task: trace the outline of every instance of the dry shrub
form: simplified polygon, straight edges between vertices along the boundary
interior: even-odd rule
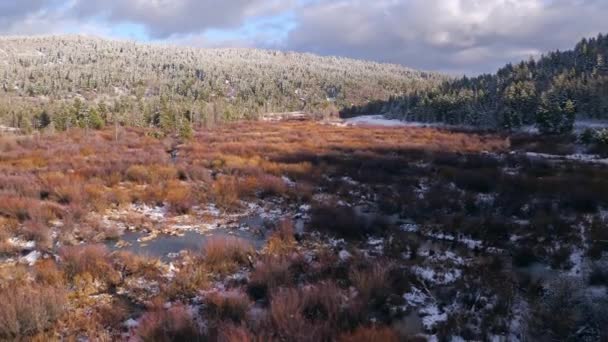
[[[86,195],[88,201],[94,210],[101,212],[107,208],[111,202],[107,195],[107,190],[103,184],[99,182],[89,183],[84,185],[84,191]]]
[[[119,300],[116,300],[111,303],[105,303],[96,308],[96,317],[100,324],[104,327],[111,327],[118,330],[129,316],[129,309],[127,304]]]
[[[284,255],[292,253],[296,247],[296,241],[295,237],[293,221],[286,219],[280,222],[278,228],[271,235],[267,243],[266,251],[270,254],[277,255]]]
[[[292,285],[294,282],[294,275],[290,268],[291,266],[291,261],[286,257],[277,257],[267,256],[256,262],[254,269],[250,276],[250,280],[248,284],[248,293],[255,299],[262,299],[267,297],[269,293],[275,290],[279,287]]]
[[[120,279],[120,275],[112,266],[107,248],[103,245],[86,245],[82,246],[65,247],[60,250],[60,255],[65,273],[69,281],[73,281],[78,276],[95,279],[111,284],[117,284]]]
[[[357,290],[362,301],[368,303],[373,306],[382,304],[390,293],[391,289],[390,272],[391,266],[389,265],[378,263],[372,264],[361,268],[352,270],[349,277],[353,285]]]
[[[223,324],[217,328],[218,333],[217,340],[219,342],[272,342],[277,340],[267,335],[255,335],[247,328],[239,325],[239,326],[229,323],[227,324]]]
[[[189,180],[197,182],[209,183],[209,184],[213,181],[212,174],[210,170],[202,166],[194,165],[190,165],[184,168],[182,172],[183,172]]]
[[[154,175],[154,179],[158,181],[162,181],[165,182],[169,181],[174,180],[178,177],[178,170],[174,167],[170,165],[154,165],[151,169],[152,174]]]
[[[272,296],[271,303],[270,315],[274,329],[280,337],[287,340],[306,341],[332,340],[341,329],[340,323],[341,311],[344,306],[344,296],[338,287],[332,283],[308,287],[303,289],[281,289]]]
[[[181,214],[185,214],[189,212],[194,203],[194,199],[189,187],[185,185],[178,181],[172,181],[167,183],[166,187],[166,191],[165,200],[169,204],[170,208],[174,213]]]
[[[205,313],[209,315],[210,318],[216,321],[230,321],[234,323],[238,323],[245,319],[245,317],[251,305],[251,302],[244,293],[234,291],[229,292],[214,292],[207,295],[205,299],[206,308]]]
[[[43,332],[51,328],[63,313],[66,300],[64,292],[59,288],[37,285],[33,286],[22,284],[16,284],[0,291],[0,339],[5,340],[26,340],[28,336],[32,336]]]
[[[232,209],[238,206],[240,194],[239,189],[239,185],[238,181],[235,177],[229,176],[221,176],[213,183],[212,190],[213,198],[217,206],[224,209]]]
[[[85,192],[83,188],[83,180],[79,179],[73,179],[70,183],[62,185],[53,189],[51,198],[57,202],[65,205],[72,204],[81,205],[85,203]]]
[[[233,272],[239,267],[250,263],[250,258],[255,252],[255,250],[249,242],[241,238],[230,236],[215,236],[207,240],[203,247],[203,251],[204,261],[210,271],[224,274],[227,273]]]
[[[39,195],[40,191],[40,187],[38,183],[36,178],[30,174],[18,175],[12,175],[2,174],[0,177],[0,191],[14,193],[26,197],[35,197]]]
[[[267,174],[263,174],[257,177],[257,190],[260,197],[275,196],[282,196],[287,192],[288,188],[283,179],[279,177]]]
[[[176,306],[167,310],[159,309],[155,309],[144,314],[136,331],[135,334],[142,342],[161,342],[184,341],[205,341],[207,340],[199,328],[186,308],[182,306]]]
[[[139,183],[141,184],[152,183],[152,175],[149,169],[144,165],[131,165],[126,171],[125,176],[128,181]]]
[[[34,200],[27,198],[15,196],[4,195],[0,195],[0,216],[3,216],[16,219],[20,221],[24,221],[32,218],[31,211],[38,207],[38,202]]]
[[[58,266],[54,261],[49,259],[40,260],[35,264],[34,269],[35,279],[37,284],[42,285],[57,287],[63,286],[65,277],[64,273],[60,270]]]
[[[396,342],[400,341],[399,336],[395,330],[389,327],[360,327],[351,333],[342,334],[338,339],[339,342]]]
[[[34,240],[39,248],[48,249],[52,248],[52,240],[51,231],[49,227],[41,222],[33,220],[29,220],[23,223],[22,232],[26,240]]]
[[[210,283],[209,276],[209,271],[205,268],[203,264],[198,263],[194,264],[188,264],[182,267],[175,275],[175,276],[167,286],[163,289],[163,293],[170,299],[189,298],[196,296],[199,292],[208,288]]]
[[[160,278],[161,274],[160,270],[158,269],[156,260],[140,256],[130,252],[124,251],[119,251],[112,254],[113,263],[115,269],[120,270],[120,272],[126,276],[131,276],[142,277],[148,279],[155,279]]]

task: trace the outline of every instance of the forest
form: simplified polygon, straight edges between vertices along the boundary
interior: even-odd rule
[[[253,119],[264,113],[301,111],[323,115],[337,114],[341,108],[377,100],[387,100],[390,96],[403,95],[414,89],[424,89],[447,78],[439,74],[415,71],[398,65],[382,64],[335,57],[320,57],[308,54],[249,49],[201,49],[163,45],[148,45],[125,41],[113,41],[81,36],[63,36],[59,37],[0,37],[0,124],[21,129],[27,132],[49,127],[62,131],[71,127],[100,128],[107,124],[119,124],[125,126],[158,128],[160,133],[178,133],[189,136],[193,127],[208,126],[217,122]]]
[[[573,50],[551,52],[537,59],[531,59],[515,64],[508,64],[493,74],[486,74],[475,77],[463,77],[459,79],[450,79],[433,87],[413,90],[403,96],[393,96],[387,101],[375,101],[363,106],[356,106],[343,110],[345,114],[350,116],[370,113],[380,113],[410,121],[437,122],[505,130],[514,130],[523,126],[534,125],[543,133],[552,134],[566,133],[572,130],[575,119],[608,119],[608,36],[601,34],[594,38],[582,39]]]

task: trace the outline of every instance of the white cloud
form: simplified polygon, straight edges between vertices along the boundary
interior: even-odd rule
[[[233,0],[229,1],[199,0],[109,0],[102,1],[74,0],[71,10],[72,15],[81,18],[101,17],[110,22],[135,23],[142,25],[153,38],[167,38],[173,36],[202,32],[211,28],[225,28],[238,27],[248,18],[263,15],[270,15],[275,14],[293,5],[292,0]]]
[[[312,3],[299,11],[297,28],[291,32],[286,43],[287,48],[298,50],[313,50],[320,53],[354,56],[401,63],[414,67],[426,69],[436,69],[454,72],[488,72],[509,61],[524,59],[541,51],[569,48],[583,36],[594,35],[607,28],[603,23],[608,15],[608,1],[596,0],[384,0],[367,1],[362,0],[342,0]]]
[[[547,51],[570,48],[582,37],[595,35],[603,30],[607,30],[608,1],[604,0],[221,0],[108,0],[100,1],[78,0],[0,0],[0,32],[15,34],[75,32],[87,32],[110,36],[117,33],[111,28],[117,24],[126,24],[141,28],[153,40],[201,46],[248,46],[269,47],[394,62],[421,69],[471,73],[490,72],[507,62],[515,62]],[[252,29],[247,24],[258,19],[288,13],[293,13],[288,24],[278,21],[289,32],[277,34],[277,27],[267,31],[261,25]],[[212,37],[209,33],[213,30],[230,33]]]

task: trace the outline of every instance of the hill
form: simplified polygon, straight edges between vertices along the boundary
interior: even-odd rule
[[[445,78],[441,75],[417,71],[396,65],[376,63],[336,57],[321,57],[309,54],[250,49],[203,49],[162,45],[148,45],[125,41],[114,41],[82,36],[61,36],[57,37],[0,37],[0,121],[8,125],[25,129],[40,127],[51,121],[60,129],[75,125],[99,125],[116,119],[128,125],[174,125],[181,122],[200,123],[254,117],[261,113],[303,110],[309,112],[330,113],[347,106],[364,104],[371,100],[387,100],[390,96],[406,94],[414,89],[424,88]]]
[[[412,121],[437,122],[509,129],[513,129],[525,125],[536,124],[541,131],[548,133],[562,133],[571,130],[575,118],[594,119],[608,119],[608,37],[601,34],[595,38],[581,40],[573,50],[552,52],[536,60],[532,59],[515,64],[508,64],[493,74],[487,74],[472,78],[464,77],[459,79],[447,80],[433,89],[427,89],[392,98],[388,101],[381,101],[349,109],[344,113],[352,114],[376,112]]]

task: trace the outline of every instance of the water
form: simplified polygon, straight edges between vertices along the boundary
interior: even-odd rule
[[[258,237],[246,231],[238,230],[217,229],[203,233],[192,231],[185,231],[182,236],[178,236],[161,234],[152,240],[146,241],[137,241],[147,236],[147,234],[142,232],[126,232],[120,239],[130,245],[120,248],[116,247],[116,243],[111,241],[108,245],[111,250],[118,250],[127,251],[142,256],[154,258],[158,258],[165,261],[169,259],[169,254],[176,254],[182,251],[189,251],[196,252],[201,251],[204,244],[209,238],[216,236],[234,236],[242,238],[252,243],[257,250],[263,247],[265,241],[263,237]]]
[[[422,319],[416,310],[412,310],[408,315],[404,317],[400,320],[394,322],[393,325],[394,328],[401,333],[408,336],[412,336],[424,333],[423,323]]]

